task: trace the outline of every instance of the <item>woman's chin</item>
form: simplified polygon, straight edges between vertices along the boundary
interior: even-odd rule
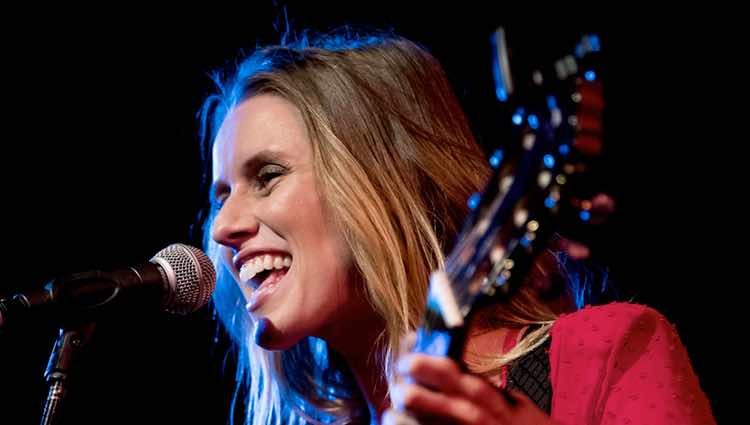
[[[254,339],[256,344],[262,348],[268,350],[285,350],[290,348],[296,344],[302,338],[290,335],[277,327],[272,320],[266,317],[263,317],[258,320],[255,327]]]

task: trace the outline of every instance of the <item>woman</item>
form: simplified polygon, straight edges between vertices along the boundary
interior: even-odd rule
[[[424,310],[429,272],[440,268],[467,211],[465,200],[485,183],[489,170],[439,63],[421,47],[393,35],[352,36],[345,34],[256,50],[226,82],[218,78],[220,92],[207,100],[204,110],[205,132],[212,148],[213,208],[209,221],[207,247],[222,271],[215,297],[216,308],[240,348],[237,398],[247,424],[332,422],[377,424],[390,403],[424,417],[468,423],[582,423],[565,408],[585,409],[586,423],[604,423],[610,398],[591,388],[589,392],[603,400],[567,404],[562,399],[568,380],[550,357],[551,412],[518,391],[499,392],[493,386],[508,387],[508,366],[544,349],[552,332],[550,356],[560,356],[560,343],[578,343],[568,332],[576,326],[556,326],[557,322],[579,322],[581,312],[557,319],[574,308],[570,290],[544,303],[536,288],[547,286],[549,265],[528,279],[542,284],[529,284],[506,305],[483,312],[471,331],[463,362],[489,379],[462,372],[452,360],[419,356],[404,356],[396,368],[396,355],[404,348],[401,340],[418,326]],[[635,305],[632,317],[657,314]],[[699,413],[711,415],[704,397],[699,400]],[[694,374],[686,378],[701,397]],[[607,315],[621,312],[622,306],[598,312]],[[399,383],[407,375],[414,384]]]

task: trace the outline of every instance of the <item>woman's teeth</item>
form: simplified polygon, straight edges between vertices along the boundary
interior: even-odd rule
[[[292,261],[290,256],[275,256],[266,254],[258,256],[244,263],[241,267],[239,274],[240,280],[243,282],[247,282],[254,278],[259,273],[265,270],[270,270],[288,268],[290,267]]]

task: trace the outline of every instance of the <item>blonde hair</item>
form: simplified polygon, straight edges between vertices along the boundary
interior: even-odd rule
[[[439,62],[424,49],[408,40],[391,35],[358,36],[347,33],[334,34],[312,41],[304,37],[294,44],[261,48],[240,64],[237,72],[226,84],[216,77],[220,92],[207,100],[203,110],[204,133],[212,140],[227,111],[244,100],[260,93],[279,95],[299,108],[310,135],[317,181],[325,206],[337,221],[354,256],[356,283],[362,285],[372,306],[386,324],[376,352],[386,380],[403,335],[417,327],[424,311],[429,273],[443,266],[445,250],[451,245],[467,212],[466,199],[484,185],[490,171]],[[283,417],[289,423],[356,419],[367,412],[346,365],[321,340],[309,337],[284,352],[266,352],[252,342],[253,326],[239,303],[239,292],[229,276],[221,277],[214,299],[216,309],[240,348],[237,378],[247,395],[245,422],[249,425],[280,423]],[[541,318],[534,300],[521,296],[520,313],[506,312],[506,318],[515,323],[537,323],[554,319],[545,313]],[[207,239],[207,249],[218,259],[216,243]]]

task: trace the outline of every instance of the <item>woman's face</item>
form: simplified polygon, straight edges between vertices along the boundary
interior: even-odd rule
[[[257,320],[264,319],[256,332],[256,342],[268,349],[283,349],[289,347],[305,336],[327,337],[340,332],[340,326],[366,303],[350,281],[352,266],[351,254],[342,234],[322,202],[315,177],[311,143],[301,114],[293,104],[278,96],[262,94],[247,99],[230,111],[220,128],[213,149],[213,195],[220,208],[212,227],[212,238],[222,246],[224,263],[234,276],[247,301],[247,311]]]

